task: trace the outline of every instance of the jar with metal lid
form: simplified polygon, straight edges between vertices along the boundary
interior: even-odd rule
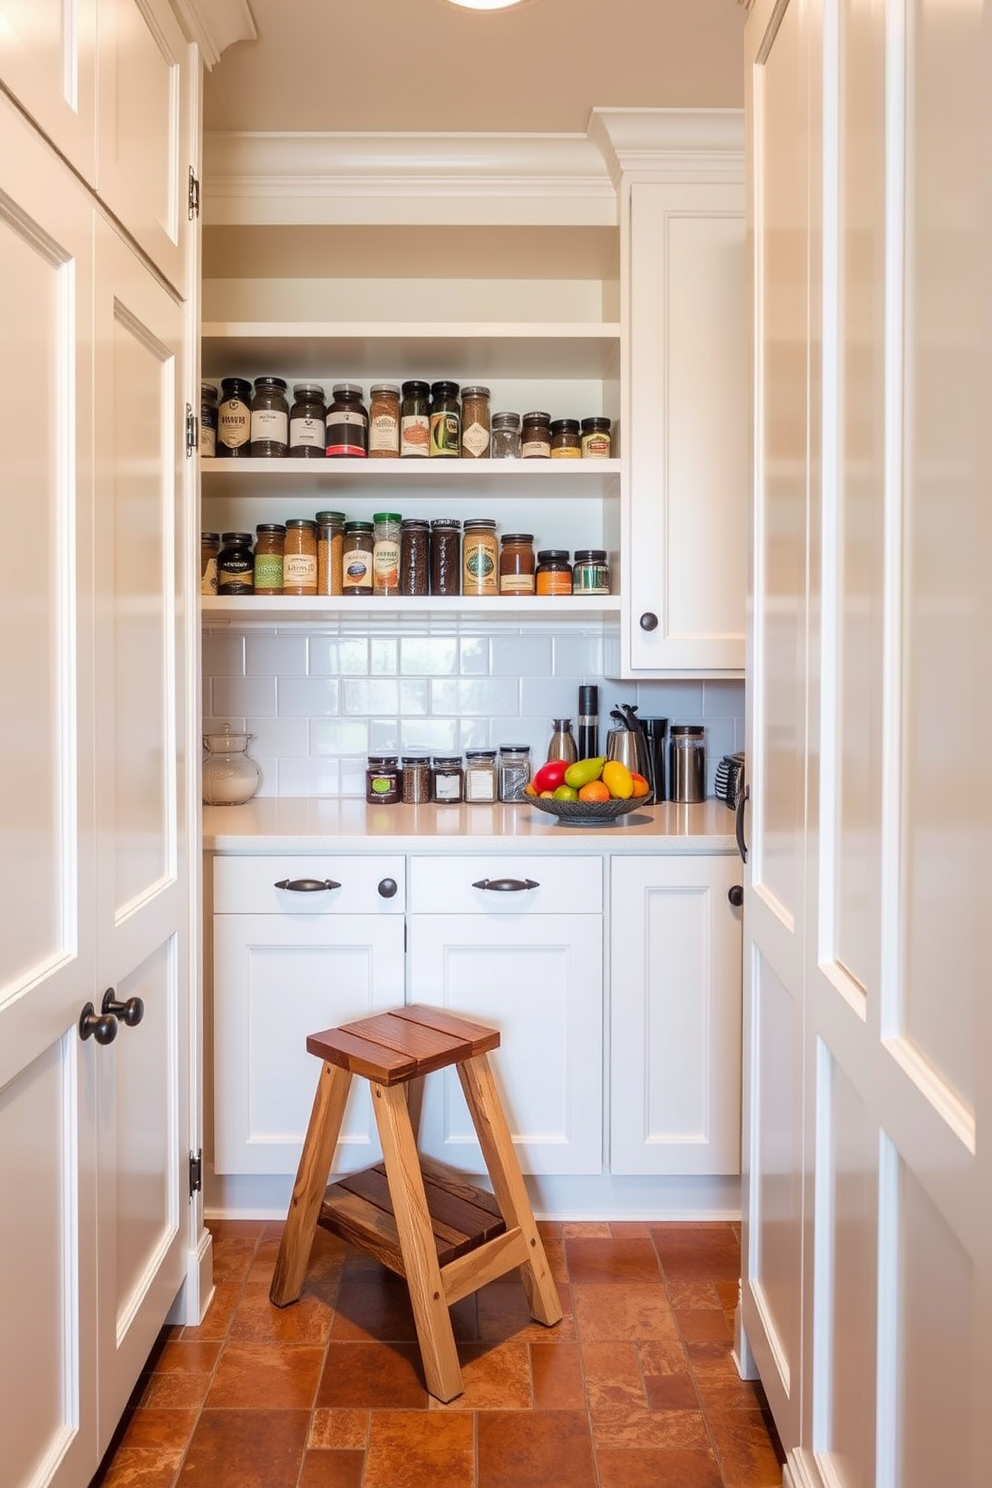
[[[366,803],[371,804],[394,804],[399,802],[401,798],[399,765],[397,757],[384,755],[378,756],[369,755],[367,763],[366,778]]]
[[[532,534],[506,534],[501,537],[499,568],[499,594],[535,594],[535,558]]]
[[[703,802],[706,794],[704,728],[700,725],[672,725],[670,730],[669,749],[669,799],[675,802],[688,803]]]
[[[217,562],[220,549],[220,534],[211,532],[201,532],[201,595],[216,595],[218,591],[218,583]]]
[[[399,585],[401,594],[409,596],[427,596],[430,591],[430,570],[431,536],[429,522],[423,519],[406,519],[401,522],[400,537]]]
[[[301,597],[314,597],[317,593],[318,567],[317,546],[317,523],[309,519],[289,519],[286,524],[283,564],[283,593],[288,596]]]
[[[498,594],[498,550],[496,534],[496,521],[492,519],[466,519],[462,545],[462,594],[480,596]]]
[[[401,779],[402,799],[404,804],[424,804],[431,800],[431,769],[429,757],[421,755],[412,755],[402,757]]]
[[[336,511],[321,511],[316,513],[318,565],[317,593],[323,596],[338,595],[342,594],[342,567],[344,547],[344,513]]]
[[[285,395],[287,386],[283,378],[267,376],[255,379],[251,408],[251,458],[283,458],[289,453],[289,406]]]
[[[374,523],[362,521],[345,522],[342,563],[342,591],[343,595],[364,596],[371,595],[373,591],[373,565]]]
[[[535,591],[537,595],[550,596],[570,595],[572,591],[572,573],[568,550],[542,550],[537,553],[538,565],[535,576]]]
[[[581,453],[583,458],[609,459],[611,455],[611,419],[600,416],[583,418],[581,422]]]
[[[232,377],[221,380],[221,399],[218,410],[216,455],[222,458],[250,458],[252,383],[246,379]]]
[[[328,408],[326,416],[326,456],[332,458],[353,457],[366,459],[368,451],[368,414],[363,401],[363,390],[360,385],[343,383],[332,386],[333,401]]]
[[[564,418],[552,421],[550,426],[551,438],[551,458],[581,458],[582,454],[579,420]]]
[[[514,459],[520,457],[520,416],[515,412],[504,411],[493,414],[491,424],[490,456],[494,459]]]
[[[429,456],[439,458],[456,458],[460,457],[461,412],[458,400],[459,386],[456,382],[443,380],[431,384]]]
[[[400,536],[401,518],[399,514],[382,512],[374,514],[373,555],[373,594],[381,596],[397,595],[400,591]]]
[[[286,527],[276,523],[262,523],[257,525],[254,555],[254,594],[259,595],[281,595],[283,591],[283,568]]]
[[[326,406],[323,386],[313,383],[298,383],[293,388],[294,400],[289,419],[289,453],[292,458],[325,458],[326,428]]]
[[[218,412],[218,391],[215,385],[204,382],[201,386],[201,393],[199,431],[199,456],[210,458],[216,455]]]
[[[572,594],[601,595],[610,593],[610,573],[605,550],[576,550],[572,575]]]
[[[400,410],[400,458],[427,458],[429,454],[430,428],[430,385],[425,381],[410,380],[403,382],[401,388],[402,398]]]
[[[253,594],[254,565],[252,546],[252,534],[243,532],[227,532],[222,535],[222,544],[217,561],[217,591],[219,595],[229,596]]]
[[[530,747],[525,745],[501,745],[499,750],[498,769],[498,779],[499,801],[508,803],[526,801],[524,789],[530,780]]]
[[[378,383],[370,386],[369,429],[369,458],[398,458],[400,451],[400,386],[389,383]]]
[[[432,800],[437,803],[460,803],[463,797],[463,772],[461,756],[434,756],[431,777]]]
[[[472,385],[462,388],[461,439],[461,457],[466,458],[484,458],[488,456],[490,445],[490,388]]]
[[[464,797],[466,802],[496,802],[497,796],[496,751],[487,749],[466,750],[465,756],[466,762],[464,778]]]
[[[521,435],[521,458],[551,458],[551,422],[549,413],[539,411],[531,411],[523,415]]]
[[[439,596],[453,596],[461,594],[461,522],[456,519],[443,518],[433,520],[431,524],[431,594]]]

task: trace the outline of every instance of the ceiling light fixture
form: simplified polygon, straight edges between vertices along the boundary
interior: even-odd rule
[[[452,3],[464,8],[483,11],[505,9],[522,2],[519,0],[451,0]]]

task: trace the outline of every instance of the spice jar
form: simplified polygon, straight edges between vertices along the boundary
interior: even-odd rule
[[[250,458],[252,384],[247,379],[232,377],[221,380],[221,399],[218,411],[216,455],[223,458]]]
[[[502,536],[499,563],[499,594],[535,594],[535,559],[532,534],[507,534]]]
[[[461,594],[461,522],[456,519],[434,519],[431,524],[431,595],[452,596]]]
[[[294,458],[325,458],[326,406],[322,385],[312,383],[298,383],[293,388],[294,400],[289,419],[289,455]]]
[[[254,591],[256,595],[280,595],[283,591],[283,565],[286,528],[282,524],[263,523],[257,525],[254,555]]]
[[[332,387],[333,400],[326,413],[326,455],[332,458],[351,457],[366,458],[368,450],[368,414],[363,402],[363,390],[361,386],[342,382]]]
[[[400,452],[400,389],[396,384],[380,383],[370,386],[369,429],[369,458],[397,458]]]
[[[430,561],[431,543],[429,522],[421,519],[407,519],[401,522],[400,535],[399,586],[401,595],[412,596],[427,596],[430,589]]]
[[[537,595],[551,596],[568,595],[572,594],[572,572],[568,550],[542,550],[537,553],[538,563],[535,576],[536,581],[535,590]]]
[[[253,593],[253,569],[252,534],[243,532],[227,532],[222,535],[222,543],[217,562],[217,591],[220,596],[248,595]]]
[[[490,442],[490,388],[482,386],[469,386],[462,389],[462,411],[461,456],[465,458],[485,458],[489,454]]]
[[[401,800],[398,760],[396,756],[370,756],[367,763],[366,778],[366,802],[370,804],[395,804]]]
[[[201,595],[216,595],[218,591],[218,583],[217,562],[220,549],[220,534],[209,532],[201,532]]]
[[[287,384],[284,379],[276,377],[260,377],[255,379],[254,392],[251,403],[251,458],[283,458],[288,454],[289,418],[289,407],[285,396]]]
[[[498,773],[499,801],[508,803],[525,801],[524,788],[530,781],[530,747],[525,745],[502,745],[499,750]]]
[[[431,793],[431,770],[429,757],[417,756],[403,756],[401,775],[402,801],[406,804],[422,804],[430,801]]]
[[[342,562],[342,593],[346,595],[363,596],[371,595],[373,591],[372,569],[373,565],[374,530],[372,522],[353,521],[345,523]]]
[[[598,416],[586,418],[581,421],[581,452],[583,458],[609,459],[611,455],[611,420],[605,417]]]
[[[389,513],[374,514],[373,554],[373,594],[383,596],[397,595],[400,591],[399,574],[400,550],[400,532],[401,518],[399,514]]]
[[[521,458],[551,458],[551,423],[549,414],[541,411],[534,411],[523,414],[521,437]]]
[[[201,457],[215,457],[216,448],[218,413],[218,391],[215,385],[207,383],[201,383],[201,394],[199,430],[199,453]]]
[[[336,511],[321,511],[316,514],[318,566],[317,593],[326,596],[342,594],[342,566],[344,546],[344,514]]]
[[[492,519],[466,519],[462,547],[462,578],[461,587],[463,595],[494,595],[498,593],[498,552],[496,534],[496,521]]]
[[[432,800],[437,803],[457,803],[463,800],[463,774],[461,756],[434,756],[431,778],[431,788]]]
[[[429,457],[458,458],[460,454],[460,431],[461,427],[460,408],[458,400],[459,384],[451,381],[438,381],[431,385]]]
[[[579,420],[564,418],[552,421],[550,426],[551,438],[551,458],[581,458],[582,454]]]
[[[400,411],[400,458],[427,458],[429,454],[430,424],[430,388],[428,382],[412,380],[402,382],[402,399]]]
[[[492,424],[490,450],[491,459],[519,458],[520,453],[520,416],[515,412],[498,412],[492,416]]]
[[[318,566],[317,551],[317,523],[309,519],[289,519],[286,524],[283,564],[283,593],[288,596],[303,597],[314,597],[317,592]]]
[[[572,577],[572,594],[601,595],[610,593],[610,573],[605,550],[576,550]]]
[[[466,750],[466,763],[464,777],[464,797],[466,802],[496,802],[497,795],[496,751],[487,749]]]

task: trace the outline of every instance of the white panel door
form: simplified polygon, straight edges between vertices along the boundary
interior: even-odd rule
[[[743,879],[738,857],[651,856],[611,859],[611,1072],[610,1171],[614,1174],[735,1174],[740,1172],[741,1012],[741,913],[728,902],[729,890]]]
[[[6,100],[0,100],[0,317],[6,349],[0,363],[0,406],[7,410],[8,432],[0,447],[0,497],[5,531],[29,536],[25,561],[8,562],[0,594],[0,748],[5,786],[0,799],[0,1146],[0,1476],[13,1488],[85,1485],[97,1464],[96,1385],[94,1118],[98,1072],[110,1050],[80,1040],[76,1025],[85,1003],[99,1000],[94,937],[94,858],[92,702],[92,459],[89,410],[92,391],[92,210],[84,192]]]
[[[47,136],[90,184],[95,180],[96,135],[95,87],[96,65],[96,0],[0,0],[0,80]]]

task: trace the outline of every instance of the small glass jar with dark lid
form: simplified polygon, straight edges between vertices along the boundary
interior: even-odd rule
[[[462,411],[461,454],[463,458],[486,458],[490,453],[490,388],[479,385],[462,387]]]
[[[457,382],[442,380],[431,384],[429,456],[436,458],[460,458],[461,411],[458,399],[459,386]]]
[[[498,763],[498,783],[499,801],[507,803],[520,802],[528,800],[523,791],[530,780],[530,746],[517,744],[500,745]]]
[[[222,534],[221,547],[217,562],[217,593],[223,596],[248,595],[254,593],[253,577],[254,573],[253,544],[252,534],[247,532],[226,532]]]
[[[530,595],[535,593],[535,558],[532,534],[506,534],[501,537],[499,565],[499,593],[511,595],[516,594]]]
[[[521,458],[551,458],[551,422],[549,413],[541,411],[533,411],[523,414],[521,436]]]
[[[430,386],[426,381],[410,380],[403,382],[401,387],[400,424],[400,458],[427,458],[429,454],[430,430]]]
[[[609,459],[612,453],[611,440],[611,420],[604,416],[586,417],[581,422],[581,449],[583,458]]]
[[[518,413],[509,411],[502,411],[493,414],[491,422],[490,456],[494,459],[514,459],[520,457],[520,417]]]
[[[575,550],[572,577],[572,594],[601,595],[610,594],[610,575],[606,550]]]
[[[284,379],[272,376],[256,377],[251,404],[251,458],[283,458],[287,456],[289,447],[289,406],[285,395],[287,386]]]
[[[496,802],[497,796],[496,749],[468,749],[465,754],[466,764],[464,778],[464,797],[466,802]]]
[[[431,759],[425,755],[409,755],[402,758],[401,769],[401,779],[402,799],[405,804],[424,804],[431,800]]]
[[[286,529],[284,525],[276,523],[259,523],[256,528],[256,538],[254,554],[254,594],[259,595],[281,595],[283,591],[283,573],[284,551]]]
[[[579,420],[563,418],[551,422],[551,458],[571,458],[578,459],[582,457],[582,451]]]
[[[441,518],[431,521],[431,594],[441,596],[456,596],[461,594],[461,520],[450,518]]]
[[[397,755],[370,755],[367,762],[366,779],[366,803],[371,804],[394,804],[401,801],[400,775]]]
[[[199,423],[199,453],[201,457],[211,458],[216,455],[218,412],[218,389],[214,384],[203,382],[201,386],[200,418]]]
[[[332,458],[368,458],[368,413],[363,401],[363,389],[359,384],[341,383],[332,387],[333,402],[328,407],[326,418],[326,456]]]
[[[342,563],[342,594],[354,596],[367,596],[373,594],[374,523],[365,521],[350,521],[345,524]]]
[[[535,576],[537,595],[550,596],[570,595],[572,591],[572,570],[569,560],[569,550],[542,550],[537,553],[538,563]]]
[[[454,756],[434,756],[431,779],[432,785],[432,800],[437,803],[460,803],[463,798],[463,772],[461,755]]]
[[[289,427],[289,453],[292,458],[325,458],[326,422],[326,406],[323,386],[313,383],[298,383],[293,388],[294,402],[290,412]]]
[[[251,417],[252,383],[246,379],[232,376],[221,380],[221,396],[218,412],[216,455],[221,458],[249,458],[251,454]]]
[[[430,591],[431,530],[429,522],[424,519],[403,519],[400,528],[400,559],[399,563],[400,593],[407,596],[427,596]]]

